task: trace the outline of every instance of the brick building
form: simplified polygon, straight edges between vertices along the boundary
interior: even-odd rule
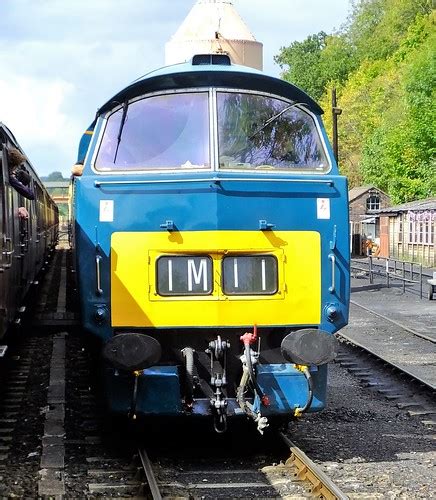
[[[376,244],[380,246],[380,239],[379,210],[390,206],[390,199],[388,195],[381,190],[372,185],[368,185],[352,188],[349,192],[350,236],[351,234],[351,249],[353,254],[360,255],[365,253],[365,247],[366,243],[369,239]]]

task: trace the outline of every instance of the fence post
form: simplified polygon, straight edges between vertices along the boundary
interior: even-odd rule
[[[386,282],[388,289],[390,285],[389,266],[389,259],[386,259]]]
[[[420,273],[420,298],[422,299],[423,294],[423,290],[422,275],[422,264],[420,264],[420,271],[419,269]]]
[[[402,261],[402,276],[403,280],[402,278],[403,288],[403,293],[405,293],[405,282],[406,284],[405,279],[406,279],[405,276],[405,271],[406,273],[405,267],[405,263],[406,262]]]
[[[370,284],[373,284],[373,269],[372,260],[372,256],[369,256],[369,276]]]

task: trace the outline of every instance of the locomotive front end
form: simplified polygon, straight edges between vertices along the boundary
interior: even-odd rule
[[[292,85],[247,68],[194,63],[161,70],[131,85],[104,105],[84,141],[83,175],[75,179],[75,249],[84,326],[102,340],[108,398],[113,411],[138,415],[213,415],[216,430],[225,431],[228,416],[249,415],[262,431],[270,417],[295,415],[324,408],[326,395],[327,363],[333,359],[337,348],[332,334],[347,323],[349,292],[349,261],[347,183],[339,174],[320,119],[321,110],[308,96]]]

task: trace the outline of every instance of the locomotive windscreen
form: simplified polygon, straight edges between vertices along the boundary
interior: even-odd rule
[[[208,93],[187,93],[160,95],[138,100],[129,104],[123,124],[123,107],[109,116],[103,138],[95,164],[97,170],[140,170],[194,168],[210,168],[209,159],[209,127]]]
[[[218,117],[219,154],[220,168],[238,169],[245,168],[262,168],[284,170],[295,169],[299,170],[326,171],[329,167],[326,155],[313,119],[308,113],[292,104],[268,96],[231,92],[221,92],[217,94]]]
[[[95,168],[99,171],[152,171],[192,169],[196,170],[227,169],[233,170],[250,169],[266,169],[274,171],[292,171],[302,173],[324,173],[330,170],[330,166],[320,132],[313,115],[299,103],[287,101],[266,95],[243,91],[210,91],[181,92],[143,97],[123,105],[107,117],[103,137],[96,157]],[[218,164],[213,160],[218,157]]]

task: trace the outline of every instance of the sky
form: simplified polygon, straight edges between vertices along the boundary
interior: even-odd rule
[[[0,0],[0,121],[9,126],[40,177],[59,170],[67,178],[76,159],[78,144],[82,133],[92,121],[98,108],[116,93],[138,77],[164,65],[164,45],[176,31],[194,4],[196,0]],[[329,33],[342,26],[350,12],[350,0],[234,0],[233,4],[257,40],[264,44],[264,71],[276,77],[280,77],[280,69],[273,60],[281,48],[322,30]]]

